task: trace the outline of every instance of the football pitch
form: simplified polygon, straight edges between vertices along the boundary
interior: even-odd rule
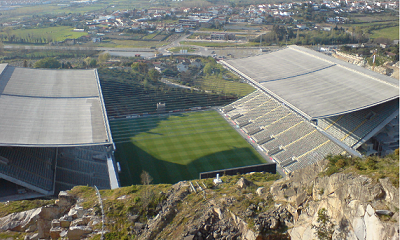
[[[122,186],[140,184],[140,175],[143,170],[149,172],[153,179],[153,183],[175,183],[182,180],[198,179],[201,172],[266,163],[262,156],[250,146],[248,142],[244,139],[215,111],[202,111],[173,115],[155,116],[131,119],[114,120],[110,122],[111,129],[116,147],[115,157],[121,166],[120,180]]]

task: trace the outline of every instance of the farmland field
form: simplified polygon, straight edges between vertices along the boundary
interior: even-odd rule
[[[121,185],[125,186],[140,183],[140,175],[143,170],[148,172],[154,179],[153,183],[174,183],[178,181],[198,178],[200,172],[236,167],[265,163],[264,159],[215,111],[203,111],[173,115],[156,116],[132,119],[115,120],[110,122],[112,133],[117,149],[115,155],[122,168],[120,175]]]
[[[48,38],[54,41],[63,41],[66,39],[75,39],[88,34],[87,32],[74,32],[72,27],[66,26],[59,26],[57,27],[38,28],[28,29],[18,29],[13,31],[13,34],[17,37],[21,38],[26,39],[26,42],[31,42],[28,40],[32,39],[32,41],[37,38]]]
[[[372,33],[371,38],[377,38],[379,37],[388,38],[392,40],[399,39],[399,28],[397,25],[396,27],[382,28],[384,29],[374,30]]]

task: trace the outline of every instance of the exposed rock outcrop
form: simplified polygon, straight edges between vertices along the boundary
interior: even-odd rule
[[[53,219],[58,218],[67,212],[70,208],[76,201],[74,197],[65,192],[60,192],[59,198],[54,205],[50,205],[22,212],[16,213],[11,214],[0,219],[0,230],[4,231],[9,230],[21,232],[38,232],[38,238],[50,238],[50,230]]]
[[[148,221],[147,226],[144,230],[142,234],[140,235],[139,239],[153,239],[173,218],[177,212],[176,206],[190,193],[189,189],[189,185],[185,182],[181,182],[172,186],[172,190],[167,194],[167,200],[162,204],[160,212],[156,216],[156,217]]]
[[[10,230],[20,232],[38,232],[36,233],[27,235],[26,239],[57,239],[61,237],[71,239],[79,239],[93,232],[92,228],[86,225],[93,222],[93,220],[99,217],[85,215],[85,210],[76,204],[76,198],[66,192],[60,192],[59,196],[54,205],[50,205],[18,213],[14,213],[0,219],[0,230],[5,231]]]
[[[310,239],[314,236],[315,232],[311,225],[316,224],[318,210],[323,208],[327,209],[331,221],[335,223],[334,239],[352,239],[356,240],[367,239],[398,239],[398,212],[399,191],[386,179],[381,179],[378,183],[365,176],[357,176],[353,174],[348,174],[338,173],[331,176],[318,176],[318,173],[324,168],[325,162],[320,163],[290,174],[286,177],[275,182],[270,189],[275,201],[283,202],[287,204],[288,211],[292,213],[294,217],[294,226],[288,231],[293,239]],[[386,207],[397,212],[392,214],[391,221],[385,222],[381,222],[376,211]],[[386,211],[378,211],[378,213],[383,213]]]
[[[191,240],[224,239],[260,240],[267,239],[286,239],[301,240],[316,239],[316,229],[319,209],[326,209],[327,216],[334,225],[332,239],[367,240],[399,239],[399,207],[399,190],[393,186],[389,179],[383,178],[376,181],[368,177],[347,173],[338,173],[328,176],[321,174],[326,168],[326,162],[321,162],[289,174],[285,177],[272,183],[256,182],[254,177],[246,175],[239,179],[235,177],[225,180],[223,184],[209,188],[203,183],[180,182],[166,188],[158,195],[161,199],[152,210],[152,215],[143,216],[148,212],[127,211],[115,217],[105,219],[106,231],[121,218],[128,235],[134,235],[136,239],[178,239]],[[75,200],[79,198],[65,192],[61,192],[55,204],[18,213],[14,213],[0,219],[0,231],[18,231],[27,233],[26,239],[84,239],[100,233],[101,215],[95,205],[88,209],[82,208],[83,199]],[[129,191],[122,189],[122,194],[111,199],[103,199],[111,214],[113,202],[135,204],[134,198],[127,192],[141,190],[141,195],[146,193],[146,187],[132,187]]]

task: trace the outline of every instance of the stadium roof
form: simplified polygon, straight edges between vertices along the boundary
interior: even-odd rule
[[[6,64],[0,64],[0,146],[49,146],[47,147],[105,144],[112,143],[105,107],[96,70],[62,70],[34,69],[13,67]]]
[[[399,87],[398,80],[374,72],[303,47],[293,46],[272,53],[240,59],[221,61],[226,65],[236,72],[254,83],[282,102],[309,119],[321,118],[338,115],[367,108],[376,105],[395,99],[399,97]]]

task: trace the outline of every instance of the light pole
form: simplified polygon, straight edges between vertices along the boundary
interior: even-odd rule
[[[94,186],[96,191],[96,194],[98,198],[100,205],[100,206],[102,213],[102,225],[101,236],[101,240],[104,240],[104,212],[101,196],[99,191],[97,187],[98,186]]]

